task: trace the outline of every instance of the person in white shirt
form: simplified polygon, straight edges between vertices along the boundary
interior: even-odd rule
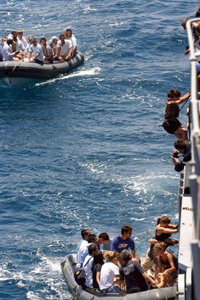
[[[68,61],[69,60],[72,58],[71,51],[72,46],[72,42],[69,40],[65,40],[65,38],[64,34],[62,34],[59,36],[60,42],[59,40],[58,45],[56,50],[56,54],[55,58],[59,59],[59,60],[63,59]]]
[[[77,49],[77,42],[75,37],[72,33],[72,30],[71,29],[67,29],[65,33],[64,34],[66,39],[67,39],[71,40],[72,44],[71,53],[73,57],[76,53]]]
[[[85,285],[88,286],[92,286],[93,284],[93,275],[92,268],[94,256],[97,250],[97,246],[94,244],[92,244],[88,246],[88,249],[89,253],[86,257],[83,263],[83,267],[85,271],[86,276],[86,280]]]
[[[8,35],[6,42],[4,42],[2,50],[3,58],[4,61],[8,61],[19,60],[16,56],[19,52],[20,51],[14,51],[13,53],[12,48],[11,46],[13,41],[13,37],[10,35],[9,37]]]
[[[21,59],[25,57],[25,48],[21,41],[17,38],[17,32],[15,31],[12,32],[13,38],[13,40],[16,44],[16,50],[20,51],[18,52],[20,53],[16,56],[20,59]]]
[[[17,38],[21,41],[25,48],[26,48],[28,44],[26,39],[23,35],[23,30],[22,29],[18,29],[17,32]]]
[[[78,247],[77,256],[77,264],[80,264],[81,262],[82,257],[88,245],[88,237],[91,233],[89,229],[83,229],[81,232],[82,239]]]

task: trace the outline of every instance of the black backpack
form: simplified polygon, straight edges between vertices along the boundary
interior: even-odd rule
[[[89,258],[86,264],[85,264],[83,268],[77,268],[77,269],[74,274],[74,278],[77,284],[80,285],[84,285],[86,281],[86,274],[84,268],[89,262],[92,257],[90,257],[90,260]]]

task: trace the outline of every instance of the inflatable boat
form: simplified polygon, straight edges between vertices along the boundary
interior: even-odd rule
[[[21,61],[4,61],[0,62],[0,78],[8,84],[11,85],[18,85],[27,83],[34,80],[39,81],[51,79],[58,76],[66,73],[82,64],[84,60],[84,56],[81,52],[77,52],[75,56],[71,60],[67,61],[55,61],[52,63],[45,63],[41,64],[29,62]]]
[[[73,294],[74,300],[103,300],[101,299],[108,300],[142,300],[171,299],[175,299],[177,292],[177,283],[169,287],[152,289],[147,291],[131,294],[119,294],[109,293],[103,294],[96,289],[88,287],[84,288],[76,283],[74,278],[74,274],[76,270],[76,256],[73,254],[68,254],[65,258],[61,264],[61,268],[66,282],[69,288]]]

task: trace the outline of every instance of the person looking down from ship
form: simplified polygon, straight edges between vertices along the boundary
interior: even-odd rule
[[[119,269],[120,277],[120,281],[122,284],[125,278],[126,282],[126,288],[127,294],[131,293],[135,293],[145,291],[149,289],[148,285],[146,281],[147,279],[153,285],[155,285],[155,281],[149,276],[146,273],[138,261],[133,260],[132,257],[131,253],[126,249],[125,249],[120,253],[120,257],[123,262],[122,266]]]
[[[82,231],[81,229],[81,234],[82,238],[81,242],[79,244],[77,254],[77,264],[80,264],[81,262],[82,257],[85,251],[88,246],[88,237],[91,233],[89,229],[83,229]]]
[[[17,37],[17,32],[15,31],[12,32],[13,40],[16,44],[16,50],[20,51],[19,52],[17,55],[17,56],[19,59],[20,60],[24,58],[25,56],[25,48],[23,44]]]
[[[191,94],[191,92],[186,93],[183,97],[181,97],[181,93],[177,90],[173,89],[172,88],[168,94],[167,93],[168,99],[165,108],[165,115],[164,120],[162,125],[165,130],[166,131],[171,134],[173,134],[179,139],[187,140],[187,129],[182,127],[181,128],[181,124],[177,118],[178,118],[179,114],[179,104],[186,102],[189,98]]]
[[[164,287],[167,283],[172,283],[177,277],[178,265],[178,261],[176,257],[172,254],[168,252],[165,252],[166,244],[163,242],[159,243],[155,243],[154,250],[157,256],[157,262],[155,270],[155,280],[158,287],[160,288]]]
[[[92,287],[93,283],[93,277],[92,268],[94,256],[97,250],[97,248],[95,244],[90,244],[88,248],[88,254],[85,259],[83,263],[83,267],[85,271],[86,276],[86,280],[85,285],[88,286]]]
[[[178,243],[179,242],[175,239],[170,239],[171,234],[179,232],[178,231],[178,225],[170,224],[171,219],[166,216],[164,216],[158,218],[155,232],[155,236],[149,239],[150,247],[142,263],[142,266],[146,272],[150,269],[154,269],[153,268],[156,262],[156,256],[154,250],[154,245],[159,242],[165,242],[167,248],[168,246],[172,246]]]
[[[71,59],[72,58],[71,53],[72,44],[71,40],[65,40],[65,38],[64,34],[62,34],[59,36],[60,42],[59,40],[58,45],[56,49],[56,54],[54,59],[62,60],[62,59],[67,61]]]
[[[97,289],[99,289],[100,285],[100,280],[101,268],[104,263],[104,257],[102,252],[98,250],[94,255],[94,257],[93,264],[91,270],[92,268],[93,278],[93,287]]]
[[[2,52],[3,56],[3,60],[6,61],[11,61],[16,60],[14,61],[19,61],[19,59],[20,58],[16,57],[19,52],[18,50],[17,52],[17,50],[13,52],[11,47],[13,40],[13,38],[10,34],[7,38],[6,42],[3,45]]]
[[[46,39],[47,38],[44,37],[40,38],[40,42],[42,46],[42,50],[44,55],[44,61],[46,62],[53,63],[53,51],[51,47],[49,46],[51,45],[47,45]]]
[[[132,227],[128,225],[124,225],[121,229],[121,234],[114,237],[111,244],[111,250],[113,251],[117,251],[119,254],[122,250],[126,249],[130,249],[134,258],[138,257],[137,256],[137,254],[135,250],[135,244],[133,238],[131,238],[132,231]]]
[[[107,261],[107,262],[103,264],[101,268],[100,279],[100,290],[103,294],[110,293],[118,293],[123,292],[119,285],[119,265],[120,267],[119,258],[119,253],[115,251],[110,251],[112,252],[106,252],[104,256]]]
[[[184,140],[179,139],[174,142],[174,146],[176,149],[177,150],[172,150],[173,156],[171,157],[174,163],[175,167],[175,171],[179,172],[183,170],[186,163],[187,162],[191,160],[191,144],[186,143]],[[182,154],[183,156],[182,160],[180,162],[179,159],[178,154]]]
[[[32,62],[38,63],[42,64],[44,60],[44,56],[41,45],[37,43],[37,41],[35,37],[34,37],[30,40],[31,44],[29,48],[29,61]]]

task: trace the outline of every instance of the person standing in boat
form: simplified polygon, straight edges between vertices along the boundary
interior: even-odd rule
[[[180,126],[182,125],[177,118],[178,118],[179,114],[179,104],[186,102],[189,98],[191,94],[190,92],[186,93],[183,97],[181,97],[181,93],[177,90],[173,89],[171,89],[169,93],[166,95],[168,95],[168,99],[166,103],[165,110],[165,116],[164,121],[162,125],[167,132],[171,134],[174,134],[177,138],[185,140],[187,140],[187,129]]]
[[[37,43],[37,41],[35,37],[34,37],[30,40],[31,44],[29,48],[29,60],[30,62],[34,62],[42,64],[44,60],[44,56],[41,45]]]
[[[113,251],[117,251],[119,254],[122,250],[126,249],[130,249],[134,258],[138,257],[137,256],[137,254],[135,250],[135,244],[133,238],[131,238],[132,231],[132,227],[128,225],[124,225],[121,229],[121,235],[118,235],[113,238],[111,245],[111,250]]]
[[[177,150],[172,150],[173,156],[171,157],[174,163],[175,167],[175,171],[180,172],[183,170],[186,163],[187,162],[191,160],[191,144],[189,144],[182,140],[179,139],[174,142],[174,146],[176,149]],[[183,155],[183,157],[182,161],[179,161],[178,153]]]
[[[80,264],[84,253],[88,245],[88,237],[91,233],[89,229],[83,229],[81,232],[82,239],[78,247],[77,256],[77,264]]]
[[[24,46],[26,48],[28,44],[26,39],[23,35],[23,30],[22,29],[18,29],[17,32],[17,36],[18,40],[20,40]]]
[[[17,56],[19,59],[20,60],[25,57],[25,47],[21,41],[17,38],[17,32],[15,31],[12,32],[13,40],[16,44],[16,50],[20,51],[19,52],[17,55]]]
[[[119,270],[120,274],[120,282],[123,282],[125,278],[126,281],[127,293],[135,293],[145,291],[149,289],[148,285],[146,281],[146,280],[150,282],[151,282],[151,284],[155,285],[155,281],[149,276],[146,273],[138,261],[132,260],[132,256],[130,252],[125,249],[120,253],[120,257],[124,263],[122,265]]]

